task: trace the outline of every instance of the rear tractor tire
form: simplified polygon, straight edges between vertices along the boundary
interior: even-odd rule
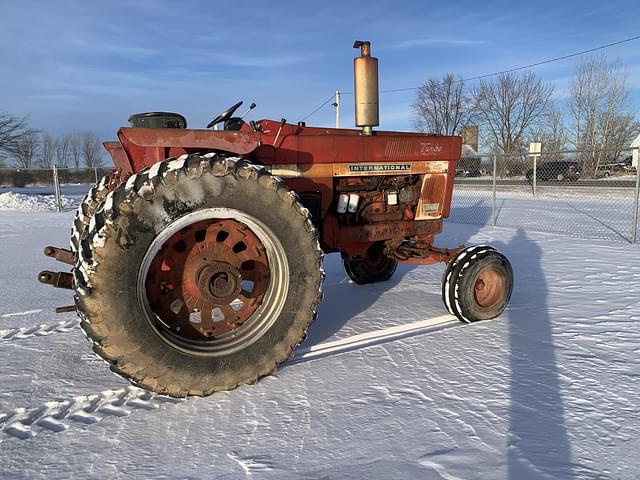
[[[444,271],[442,283],[442,293],[444,304],[449,312],[463,322],[468,323],[495,318],[503,312],[509,301],[513,287],[513,275],[512,268],[507,258],[492,247],[483,245],[467,247],[450,261]]]
[[[374,243],[368,249],[364,256],[354,259],[343,259],[344,269],[351,280],[360,285],[387,281],[392,277],[397,267],[398,262],[394,259],[387,256],[384,252],[384,244],[380,243]]]
[[[70,245],[72,252],[77,254],[81,242],[84,237],[93,216],[103,203],[109,191],[109,176],[103,176],[96,184],[91,187],[81,202],[76,211],[71,231]]]
[[[144,388],[170,396],[205,395],[251,383],[275,371],[277,365],[291,357],[294,348],[303,340],[321,299],[322,253],[309,213],[298,201],[295,193],[265,171],[243,160],[208,154],[162,161],[130,178],[107,195],[102,208],[97,210],[79,247],[79,260],[74,271],[77,307],[82,319],[81,326],[94,346],[94,351],[108,362],[112,370]]]

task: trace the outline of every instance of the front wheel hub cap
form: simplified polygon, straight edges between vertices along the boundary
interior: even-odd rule
[[[497,270],[490,268],[486,268],[479,273],[474,285],[474,297],[479,306],[483,308],[491,308],[504,298],[505,294],[505,282],[503,277]]]

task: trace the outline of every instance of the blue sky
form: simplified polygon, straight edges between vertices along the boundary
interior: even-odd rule
[[[351,48],[355,39],[372,40],[374,55],[380,58],[380,89],[411,87],[448,72],[468,76],[493,72],[604,44],[640,34],[640,2],[636,0],[616,1],[454,2],[354,2],[154,1],[150,0],[68,1],[3,0],[0,13],[0,110],[31,117],[31,126],[54,133],[92,129],[104,139],[112,138],[131,113],[154,110],[180,111],[192,127],[203,128],[212,116],[240,99],[258,104],[253,118],[300,120],[337,90],[352,91],[352,57],[358,53]],[[412,129],[411,107],[414,92],[382,94],[381,99],[381,129]],[[635,102],[640,106],[640,40],[606,50],[609,59],[621,58],[627,66]],[[538,67],[535,73],[555,85],[558,97],[566,92],[576,59]],[[328,105],[308,120],[309,124],[332,126],[335,116]],[[353,126],[352,96],[343,98],[342,126]]]

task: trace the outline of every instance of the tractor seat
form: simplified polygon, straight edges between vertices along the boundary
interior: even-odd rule
[[[187,121],[182,115],[170,112],[145,112],[129,116],[128,120],[132,127],[145,128],[168,128],[187,129]]]

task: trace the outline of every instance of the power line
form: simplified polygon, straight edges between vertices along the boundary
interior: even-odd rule
[[[305,121],[308,118],[314,114],[322,108],[332,100],[334,99],[334,95],[331,95],[328,99],[301,120],[301,121]]]
[[[631,37],[618,41],[581,51],[541,61],[522,66],[495,72],[462,79],[455,80],[453,83],[466,82],[478,80],[503,74],[510,73],[543,65],[583,55],[633,41],[640,39],[640,35]],[[378,93],[391,93],[418,90],[421,86],[411,87],[383,90]],[[327,100],[301,120],[303,121],[310,117],[334,99],[334,94]],[[341,95],[352,95],[354,92],[340,92]]]
[[[614,42],[589,49],[558,57],[526,65],[505,70],[463,79],[459,79],[453,83],[458,83],[464,81],[472,81],[486,78],[503,74],[510,73],[543,65],[583,55],[607,48],[640,39],[640,35]],[[396,89],[384,90],[380,91],[380,93],[389,93],[416,90],[422,87],[419,86],[417,87],[412,87]],[[348,92],[347,94],[351,94],[354,92]]]

